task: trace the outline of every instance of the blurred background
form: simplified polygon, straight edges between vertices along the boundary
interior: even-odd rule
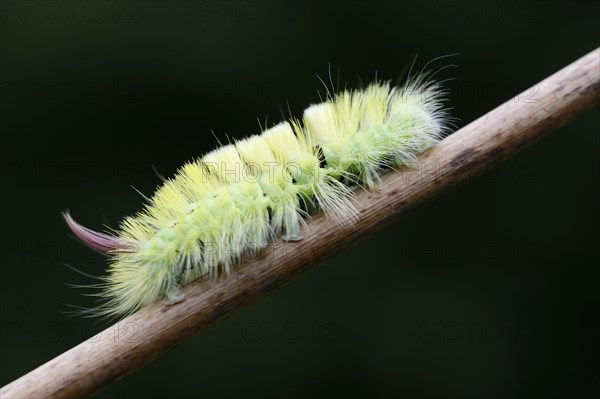
[[[143,200],[132,187],[149,196],[161,181],[153,170],[170,177],[181,164],[219,145],[213,134],[223,141],[260,132],[259,123],[276,124],[289,109],[296,117],[324,91],[315,74],[326,78],[329,72],[349,87],[359,87],[377,77],[396,81],[418,53],[417,68],[439,55],[460,54],[431,64],[435,70],[451,63],[459,65],[439,72],[439,79],[457,78],[447,83],[453,112],[463,126],[598,46],[599,2],[513,1],[321,1],[289,2],[278,0],[236,1],[2,1],[0,10],[1,152],[0,169],[4,226],[1,243],[1,327],[0,385],[4,385],[109,326],[105,322],[64,316],[68,304],[88,306],[93,301],[63,283],[94,283],[64,266],[65,262],[93,275],[102,275],[107,259],[72,240],[59,214],[69,208],[76,219],[90,228],[116,227],[123,216],[139,211]],[[598,394],[598,378],[588,365],[598,360],[591,346],[598,340],[592,325],[597,316],[599,294],[597,288],[598,190],[600,113],[596,109],[559,130],[498,167],[315,268],[142,369],[98,393],[95,397],[341,397],[364,396],[453,397],[574,397]]]

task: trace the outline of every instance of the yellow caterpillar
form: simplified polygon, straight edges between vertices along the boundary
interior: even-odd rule
[[[284,240],[301,240],[304,219],[318,207],[340,224],[351,222],[356,216],[351,200],[354,186],[376,187],[380,173],[387,168],[411,164],[418,154],[437,142],[447,130],[447,113],[443,106],[440,85],[428,80],[426,73],[400,87],[392,87],[389,83],[375,82],[363,90],[347,91],[328,96],[328,100],[305,109],[302,119],[279,123],[261,133],[214,150],[180,168],[175,176],[159,187],[148,205],[136,215],[125,219],[115,235],[96,232],[77,224],[67,211],[64,216],[71,230],[85,244],[110,256],[109,275],[103,278],[101,297],[106,299],[101,307],[83,312],[90,315],[125,316],[158,299],[175,304],[183,299],[180,288],[201,277],[228,273],[237,261],[253,254],[281,235]]]

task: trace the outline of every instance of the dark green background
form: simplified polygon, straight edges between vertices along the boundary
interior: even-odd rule
[[[395,80],[418,52],[418,66],[439,55],[461,53],[450,60],[434,62],[436,69],[451,62],[460,65],[440,72],[439,78],[458,78],[448,84],[454,113],[461,127],[598,46],[598,3],[536,1],[286,2],[140,1],[2,2],[0,54],[2,235],[1,272],[1,385],[9,382],[108,326],[103,322],[63,316],[67,303],[87,306],[91,301],[63,284],[93,282],[61,265],[65,262],[94,275],[102,274],[106,259],[73,241],[58,213],[67,208],[85,225],[99,229],[105,224],[116,227],[121,218],[138,210],[142,200],[130,185],[149,195],[159,182],[152,168],[171,176],[179,165],[218,145],[212,134],[237,138],[259,132],[257,118],[274,124],[288,105],[295,116],[317,99],[322,86],[314,74],[327,75],[328,67],[352,88],[375,77]],[[130,376],[99,393],[95,397],[314,397],[318,396],[497,397],[583,396],[598,392],[598,377],[590,365],[598,361],[591,344],[597,343],[598,294],[597,281],[599,112],[595,109],[500,166],[321,265]]]

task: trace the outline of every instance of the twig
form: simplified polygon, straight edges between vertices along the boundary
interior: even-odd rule
[[[380,191],[358,191],[356,196],[360,220],[353,226],[340,228],[319,214],[310,219],[302,241],[284,243],[280,241],[272,244],[258,256],[237,267],[231,275],[218,281],[198,281],[185,288],[185,301],[173,306],[154,303],[0,389],[1,398],[79,397],[92,393],[148,363],[238,309],[286,282],[296,275],[337,253],[357,240],[375,232],[424,203],[497,164],[546,134],[600,103],[600,49],[596,49],[548,78],[451,135],[421,157],[415,169],[389,173],[383,176]],[[532,90],[538,94],[531,98]]]

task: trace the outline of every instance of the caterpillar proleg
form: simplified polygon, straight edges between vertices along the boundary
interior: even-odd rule
[[[84,310],[84,314],[98,316],[125,316],[156,300],[163,299],[168,305],[183,300],[180,288],[199,278],[227,274],[238,261],[254,254],[279,237],[285,240],[301,240],[305,219],[318,208],[339,224],[351,223],[357,217],[353,202],[353,188],[361,186],[375,190],[384,169],[409,166],[419,154],[436,143],[448,130],[448,114],[443,105],[445,91],[425,73],[397,88],[386,82],[375,81],[363,90],[348,90],[328,95],[325,101],[308,107],[301,118],[281,122],[256,135],[228,144],[184,165],[158,189],[144,208],[134,216],[126,217],[114,234],[95,232],[76,223],[67,211],[63,216],[75,235],[88,246],[109,256],[108,276],[102,277],[100,297],[104,300],[99,308]]]

